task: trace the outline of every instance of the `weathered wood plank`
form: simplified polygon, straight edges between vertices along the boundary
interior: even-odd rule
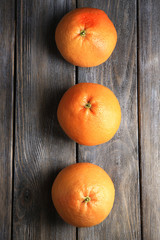
[[[160,160],[160,126],[159,128],[160,120],[160,46],[159,42],[160,36],[160,1],[145,1],[139,1],[139,92],[140,106],[139,110],[140,118],[140,130],[141,136],[140,140],[141,148],[141,171],[142,193],[142,209],[143,239],[148,240],[160,240]]]
[[[13,113],[14,79],[14,49],[15,31],[14,20],[14,1],[8,0],[10,1],[1,0],[0,3],[0,239],[7,240],[11,238],[11,229],[12,195],[12,165],[13,135]]]
[[[130,240],[141,239],[140,222],[139,180],[138,142],[137,121],[138,123],[137,110],[137,53],[136,35],[137,31],[136,26],[136,0],[128,1],[121,0],[113,1],[82,1],[78,0],[78,7],[87,7],[87,6],[99,8],[105,11],[113,22],[114,23],[118,33],[118,42],[113,54],[106,63],[94,68],[78,68],[78,82],[93,82],[100,83],[110,88],[115,93],[119,100],[122,111],[122,119],[119,131],[111,141],[105,144],[93,147],[79,146],[79,161],[87,161],[95,163],[105,169],[112,178],[115,185],[116,193],[114,206],[112,211],[108,218],[101,224],[92,228],[78,229],[78,239],[97,240],[107,239],[118,240]]]
[[[76,233],[76,228],[64,223],[54,209],[51,199],[51,187],[54,179],[58,172],[64,167],[76,161],[75,152],[75,143],[67,138],[61,129],[57,121],[56,112],[58,103],[64,91],[74,84],[75,80],[74,67],[63,60],[55,46],[54,37],[54,33],[56,25],[63,15],[75,6],[74,1],[58,0],[57,1],[49,0],[44,1],[22,0],[18,0],[17,15],[17,59],[16,120],[16,135],[15,158],[14,210],[13,239],[26,239],[30,240],[43,239],[75,239]]]

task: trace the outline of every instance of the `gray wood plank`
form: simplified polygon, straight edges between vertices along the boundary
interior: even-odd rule
[[[16,138],[15,155],[14,208],[13,239],[23,239],[34,240],[41,239],[45,240],[52,239],[75,239],[77,229],[63,222],[54,209],[51,199],[51,187],[57,173],[64,167],[76,161],[75,143],[67,138],[61,129],[57,121],[56,111],[58,103],[64,91],[74,84],[75,80],[75,68],[71,65],[62,59],[55,45],[54,36],[55,27],[63,15],[75,6],[74,1],[58,0],[57,1],[49,0],[44,1],[26,0],[18,0],[17,15],[17,74],[16,103]]]
[[[11,238],[11,234],[12,202],[12,172],[13,134],[13,113],[14,79],[14,42],[15,38],[14,13],[14,1],[8,0],[9,1],[1,0],[0,3],[0,239],[7,240]]]
[[[142,193],[142,213],[143,235],[143,239],[148,240],[160,240],[160,160],[160,126],[159,128],[160,120],[160,41],[159,43],[160,35],[160,1],[145,1],[143,0],[139,2],[139,92],[140,106],[139,111],[140,119],[140,129],[141,137],[140,141],[141,145],[141,171]]]
[[[93,240],[102,240],[106,239],[115,240],[136,240],[141,239],[140,218],[139,182],[138,140],[138,133],[137,129],[138,125],[137,108],[137,45],[136,39],[137,35],[136,22],[136,0],[127,1],[125,0],[109,1],[82,1],[78,0],[78,7],[87,7],[87,6],[99,8],[105,11],[113,22],[118,32],[118,40],[117,45],[112,55],[106,63],[94,68],[78,68],[78,82],[93,82],[102,84],[110,88],[115,94],[119,100],[122,111],[122,119],[120,129],[112,140],[105,144],[93,147],[79,146],[79,161],[88,161],[96,164],[104,168],[111,177],[115,186],[116,193],[114,206],[111,213],[105,221],[101,224],[92,228],[78,229],[78,239]]]

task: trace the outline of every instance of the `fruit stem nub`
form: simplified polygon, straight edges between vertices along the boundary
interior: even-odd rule
[[[81,36],[84,37],[86,36],[86,31],[85,30],[81,30],[80,33]]]
[[[84,198],[83,202],[87,203],[92,199],[88,196],[84,197]]]
[[[90,104],[89,102],[85,104],[85,108],[91,108],[92,104],[91,106],[91,102]]]

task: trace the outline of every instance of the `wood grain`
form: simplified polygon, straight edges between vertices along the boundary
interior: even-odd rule
[[[0,3],[0,239],[7,240],[11,238],[11,229],[12,195],[12,172],[13,134],[13,111],[14,79],[14,43],[15,39],[14,12],[14,1],[8,0],[9,1],[1,0]]]
[[[58,103],[64,91],[74,84],[75,80],[75,68],[62,59],[56,48],[54,38],[55,27],[63,15],[70,10],[75,7],[74,1],[59,0],[55,1],[51,0],[40,1],[30,0],[17,0],[17,77],[16,100],[16,126],[15,130],[16,134],[15,160],[14,201],[14,210],[13,239],[35,240],[40,239],[46,240],[53,239],[75,239],[77,229],[63,222],[54,209],[51,199],[51,187],[54,179],[58,172],[64,167],[76,161],[75,143],[66,136],[61,129],[57,121],[56,112]]]
[[[160,120],[160,46],[159,42],[160,36],[160,1],[145,1],[139,1],[139,94],[140,106],[139,110],[140,120],[139,118],[140,126],[141,162],[141,172],[142,194],[142,213],[143,235],[143,239],[148,240],[160,240],[160,160],[160,126],[159,128]]]
[[[106,12],[115,25],[118,33],[118,40],[116,48],[114,52],[107,62],[95,68],[78,68],[78,82],[93,82],[102,84],[110,88],[115,94],[119,100],[122,111],[122,119],[120,128],[113,139],[107,143],[98,146],[92,147],[79,146],[79,162],[85,161],[94,163],[105,169],[112,178],[115,185],[116,193],[114,206],[111,213],[107,219],[101,224],[92,228],[78,229],[78,239],[97,240],[102,240],[106,239],[115,240],[136,240],[141,239],[140,220],[139,182],[138,140],[137,96],[137,44],[136,39],[137,35],[136,22],[136,1],[133,0],[129,1],[120,0],[114,1],[78,1],[78,7],[84,7],[88,6],[102,9]]]

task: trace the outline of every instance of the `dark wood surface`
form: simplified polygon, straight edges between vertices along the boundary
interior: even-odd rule
[[[160,50],[159,46],[160,32],[160,4],[159,0],[153,1],[117,0],[113,1],[69,0],[26,0],[8,1],[0,0],[0,90],[0,181],[0,240],[18,239],[33,240],[41,239],[43,240],[60,239],[73,240],[156,240],[160,240],[160,198],[159,127],[160,118],[159,103],[160,71]],[[99,225],[91,228],[76,228],[67,224],[59,217],[54,208],[51,199],[51,186],[58,172],[64,167],[72,163],[84,161],[95,163],[105,169],[111,177],[115,185],[116,195],[114,206],[112,211],[107,219]],[[65,91],[71,86],[80,82],[97,82],[109,87],[115,94],[119,100],[122,111],[122,119],[120,128],[113,139],[107,143],[93,147],[89,147],[78,145],[68,138],[61,129],[56,119],[56,110],[60,99]],[[118,32],[118,38],[117,45],[111,57],[102,65],[92,68],[77,68],[66,62],[59,53],[56,47],[54,37],[55,27],[63,15],[76,7],[95,7],[104,10],[113,22]]]
[[[54,179],[58,172],[65,166],[76,162],[76,144],[65,136],[57,122],[56,113],[57,106],[61,96],[69,87],[75,83],[75,67],[63,60],[60,56],[55,46],[54,37],[54,31],[58,22],[65,13],[76,6],[70,1],[40,1],[25,0],[17,2],[17,77],[16,100],[15,133],[16,131],[15,144],[15,165],[14,184],[13,239],[59,239],[74,239],[76,234],[76,229],[62,221],[54,209],[51,199],[51,187]]]
[[[14,1],[8,0],[9,1],[1,0],[0,3],[0,240],[5,240],[11,238],[12,214],[12,177],[13,143],[13,120],[14,102],[13,98],[14,84],[14,50],[15,38],[14,9]]]
[[[160,1],[157,0],[153,2],[148,0],[146,1],[142,0],[139,4],[139,54],[138,58],[139,62],[139,103],[140,101],[139,112],[140,138],[141,176],[142,199],[141,203],[142,211],[142,219],[143,239],[148,240],[160,240],[160,13]]]
[[[79,239],[83,240],[87,236],[91,239],[95,239],[99,240],[106,239],[111,239],[115,240],[122,239],[141,239],[140,226],[140,213],[139,190],[139,173],[138,152],[137,99],[137,49],[136,12],[136,6],[135,1],[122,0],[118,1],[92,1],[79,1],[78,7],[88,6],[88,5],[102,9],[107,12],[108,16],[115,24],[118,34],[118,38],[117,45],[114,52],[107,62],[95,68],[90,68],[86,69],[82,68],[78,68],[78,78],[79,82],[83,81],[100,83],[110,88],[116,95],[119,99],[122,111],[122,118],[121,125],[117,133],[112,140],[107,143],[92,148],[90,147],[79,146],[79,161],[88,161],[99,165],[109,173],[115,185],[115,192],[116,190],[115,201],[113,211],[109,216],[108,219],[101,224],[92,228],[79,229]]]

